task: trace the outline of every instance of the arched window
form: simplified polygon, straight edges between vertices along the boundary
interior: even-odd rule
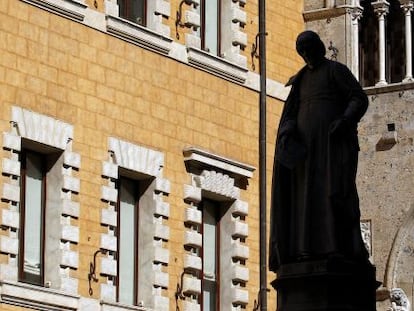
[[[404,12],[398,0],[390,0],[382,4],[388,9],[384,16],[385,24],[385,40],[384,44],[385,54],[385,79],[387,83],[397,83],[402,82],[405,74],[405,50],[404,33],[405,29],[404,22]],[[363,86],[373,86],[380,80],[380,60],[379,53],[380,49],[378,16],[373,6],[374,1],[370,0],[361,0],[360,4],[363,8],[363,14],[360,23],[359,32],[360,77],[360,81]]]
[[[379,43],[378,36],[378,21],[370,0],[363,0],[359,2],[363,8],[363,14],[360,21],[359,34],[360,76],[360,81],[363,86],[370,86],[375,85],[379,76],[378,64],[379,58],[378,49]]]

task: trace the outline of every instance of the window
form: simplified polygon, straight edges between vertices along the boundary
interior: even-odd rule
[[[404,22],[404,12],[399,1],[395,0],[390,0],[389,14],[386,17],[386,54],[388,59],[386,71],[387,81],[391,83],[398,83],[403,80],[405,72],[405,53]]]
[[[202,202],[203,208],[202,214],[203,220],[202,232],[203,234],[202,263],[203,261],[202,280],[202,311],[215,311],[219,310],[219,272],[220,254],[219,250],[220,230],[219,226],[220,220],[220,207],[215,201],[206,200]]]
[[[118,230],[117,235],[118,245],[118,267],[117,290],[117,301],[123,303],[131,305],[137,305],[138,267],[138,216],[139,182],[130,178],[120,177],[119,182],[118,209]]]
[[[220,0],[202,0],[200,6],[198,6],[199,13],[201,17],[201,26],[199,30],[197,30],[201,32],[199,34],[201,38],[201,48],[206,51],[212,54],[217,55],[221,55],[220,48],[220,10]]]
[[[48,210],[48,205],[55,195],[52,191],[48,191],[48,187],[53,187],[57,184],[53,176],[56,175],[53,168],[62,153],[51,147],[47,148],[39,144],[31,143],[24,141],[21,155],[21,185],[20,218],[21,226],[20,234],[19,269],[19,280],[23,282],[43,286],[45,282],[45,272],[49,262],[45,258],[45,254],[51,247],[47,245],[45,237],[48,233],[53,234],[53,228],[47,232],[46,226],[52,219],[54,212]],[[50,185],[46,184],[50,178]],[[30,144],[30,149],[25,147]]]
[[[41,154],[28,151],[22,151],[22,157],[21,192],[22,196],[21,201],[21,218],[22,227],[20,242],[21,254],[19,263],[20,277],[20,281],[41,285],[43,284],[44,266],[44,254],[43,250],[44,238],[45,195],[45,184],[46,180],[45,175],[45,159]]]
[[[378,80],[379,76],[378,65],[379,59],[378,48],[379,44],[378,39],[378,21],[370,1],[360,1],[364,9],[359,28],[360,33],[359,36],[360,40],[359,45],[360,53],[359,51],[360,59],[360,81],[363,86],[373,86]]]
[[[146,19],[145,15],[146,9],[146,0],[118,0],[119,10],[119,16],[135,23],[145,26],[146,24]]]
[[[360,76],[360,81],[363,86],[374,86],[380,79],[380,59],[379,52],[380,48],[378,18],[379,19],[373,7],[373,1],[361,0],[360,2],[363,9],[363,14],[360,23],[359,32]],[[387,13],[384,15],[385,25],[385,37],[384,48],[386,52],[385,67],[385,80],[389,83],[397,83],[403,80],[405,72],[405,48],[404,33],[405,29],[404,24],[404,13],[398,0],[390,0]]]
[[[151,310],[168,310],[169,300],[166,296],[169,283],[169,278],[166,270],[169,260],[169,251],[167,247],[169,238],[169,228],[164,222],[169,216],[169,205],[163,201],[164,194],[168,194],[170,190],[169,182],[161,177],[164,158],[162,153],[128,142],[113,138],[109,138],[109,161],[103,163],[103,175],[108,184],[102,186],[102,200],[106,203],[101,215],[101,223],[105,228],[101,234],[101,240],[100,249],[105,250],[106,254],[101,262],[101,275],[107,276],[107,283],[101,291],[101,300],[106,301],[107,305],[119,303],[127,305],[142,305]]]

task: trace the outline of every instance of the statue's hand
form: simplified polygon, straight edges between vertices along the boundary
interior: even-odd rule
[[[293,133],[296,129],[296,121],[292,120],[287,120],[281,127],[279,130],[279,137],[287,136]]]
[[[350,125],[349,121],[345,118],[341,118],[334,121],[333,121],[329,127],[329,132],[331,135],[340,136],[344,136],[348,133],[350,132]]]
[[[284,149],[286,147],[287,141],[289,136],[285,134],[285,135],[280,136],[279,141],[279,147],[280,149]]]

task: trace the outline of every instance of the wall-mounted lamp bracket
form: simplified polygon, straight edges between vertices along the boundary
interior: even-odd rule
[[[177,10],[176,15],[176,19],[175,23],[176,29],[176,37],[178,41],[180,38],[179,32],[178,31],[178,27],[185,28],[183,27],[188,27],[192,26],[188,24],[183,22],[182,19],[183,14],[182,13],[182,8],[183,4],[189,5],[193,5],[194,9],[195,8],[199,5],[198,1],[190,0],[182,0],[179,5],[179,10]]]
[[[258,311],[260,307],[260,290],[258,293],[257,299],[254,300],[254,302],[253,311]]]
[[[255,37],[255,41],[252,45],[251,51],[250,55],[251,53],[252,66],[252,70],[255,71],[256,67],[254,61],[255,58],[259,58],[258,50],[259,48],[259,36],[262,35],[264,33],[259,33],[261,32],[257,33]],[[268,34],[266,31],[264,34],[265,35],[267,36]]]
[[[90,270],[88,275],[89,289],[89,295],[91,296],[93,295],[92,282],[92,281],[97,283],[98,281],[98,279],[96,275],[96,258],[99,253],[105,254],[104,253],[106,252],[104,250],[100,249],[94,253],[93,260],[93,262],[90,262]]]
[[[183,294],[183,280],[185,271],[184,273],[184,270],[181,274],[180,279],[180,283],[177,283],[176,292],[175,292],[176,310],[179,311],[180,309],[178,303],[179,300],[185,300],[186,297]]]

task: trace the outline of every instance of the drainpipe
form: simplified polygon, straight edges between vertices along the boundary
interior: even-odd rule
[[[260,215],[259,219],[260,223],[260,231],[259,235],[260,241],[260,290],[259,294],[260,300],[260,311],[267,311],[267,246],[266,225],[267,221],[266,212],[267,205],[266,194],[267,189],[266,184],[266,92],[266,38],[265,15],[265,0],[259,0],[258,6],[259,14],[259,44],[260,96],[259,135],[259,203]]]

